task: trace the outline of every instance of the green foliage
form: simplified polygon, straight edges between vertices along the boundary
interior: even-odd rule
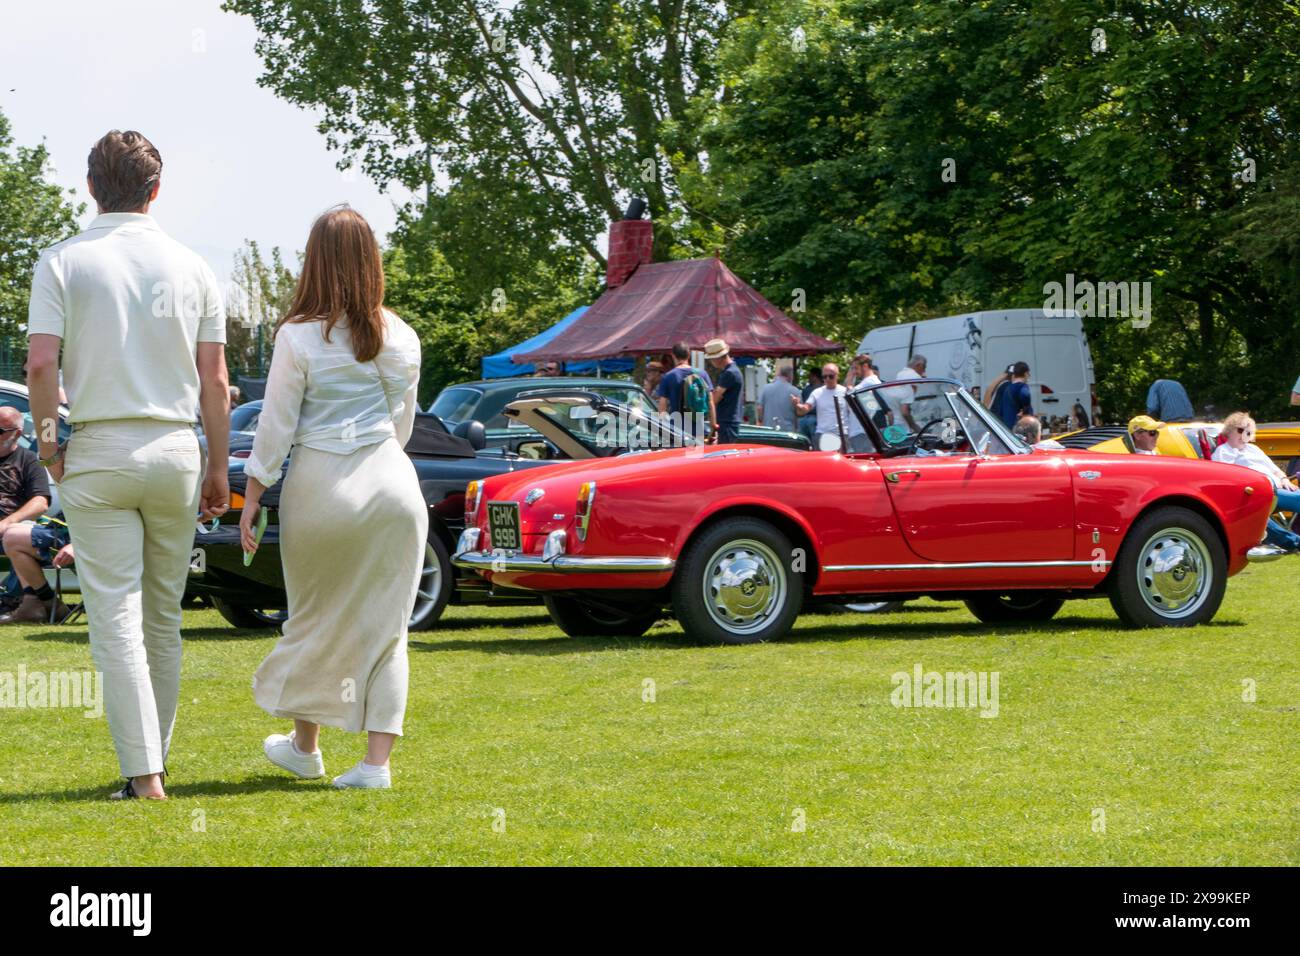
[[[62,189],[48,180],[48,154],[43,144],[33,147],[15,147],[8,120],[0,112],[0,336],[18,336],[25,327],[33,270],[43,249],[78,232],[77,220],[86,207],[69,200]]]
[[[1293,6],[1228,1],[1205,7],[1059,0],[913,3],[907,0],[818,0],[785,7],[739,25],[721,52],[726,96],[697,102],[709,163],[685,180],[688,199],[736,223],[727,236],[732,265],[779,301],[799,287],[808,292],[812,327],[852,342],[843,330],[958,309],[1043,305],[1044,285],[1072,273],[1080,280],[1152,283],[1153,323],[1143,331],[1123,317],[1088,321],[1104,405],[1113,417],[1138,407],[1149,381],[1164,374],[1184,380],[1196,400],[1225,407],[1242,402],[1265,414],[1280,412],[1296,368],[1294,180],[1299,150],[1295,90],[1300,84],[1300,18]],[[1259,183],[1249,181],[1247,158],[1260,172]]]
[[[269,366],[275,324],[289,309],[298,279],[284,262],[281,250],[277,247],[272,248],[269,262],[265,259],[257,242],[245,239],[245,244],[235,255],[235,263],[226,297],[227,327],[226,357],[228,366],[233,370],[246,370],[246,374],[260,376]]]

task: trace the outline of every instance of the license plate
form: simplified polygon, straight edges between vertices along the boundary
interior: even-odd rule
[[[519,508],[518,502],[488,502],[488,527],[492,548],[521,550],[521,538]]]

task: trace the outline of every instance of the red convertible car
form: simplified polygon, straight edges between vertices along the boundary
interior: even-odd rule
[[[824,451],[805,452],[749,445],[660,450],[489,478],[468,490],[466,523],[452,561],[500,585],[540,592],[554,621],[569,635],[639,635],[670,605],[686,633],[706,641],[742,644],[778,638],[787,633],[802,607],[929,596],[962,599],[981,621],[1045,620],[1069,598],[1107,595],[1120,619],[1129,626],[1191,626],[1211,619],[1222,601],[1227,578],[1274,551],[1259,547],[1273,499],[1268,482],[1248,469],[1209,461],[1030,449],[952,380],[922,379],[860,387],[846,397],[844,411],[862,426],[857,435],[821,435]]]

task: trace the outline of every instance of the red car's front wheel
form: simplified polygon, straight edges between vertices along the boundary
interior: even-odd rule
[[[780,638],[789,631],[803,604],[803,565],[787,537],[770,523],[753,517],[727,518],[706,529],[687,545],[676,568],[671,589],[675,615],[687,634],[711,643],[746,644]]]

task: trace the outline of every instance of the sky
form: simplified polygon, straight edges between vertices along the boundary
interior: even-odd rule
[[[382,240],[408,195],[397,185],[385,194],[361,173],[336,169],[340,154],[330,152],[317,128],[318,114],[286,103],[256,84],[263,67],[253,48],[257,35],[250,19],[221,11],[219,0],[42,0],[6,4],[0,28],[0,108],[10,121],[16,145],[32,146],[44,141],[54,165],[53,179],[88,204],[81,226],[93,220],[96,210],[85,189],[86,156],[97,138],[112,128],[139,130],[157,146],[164,163],[161,193],[150,211],[168,233],[203,256],[222,280],[231,275],[234,253],[250,238],[267,250],[278,245],[293,265],[316,215],[336,203],[347,202],[366,217]]]

